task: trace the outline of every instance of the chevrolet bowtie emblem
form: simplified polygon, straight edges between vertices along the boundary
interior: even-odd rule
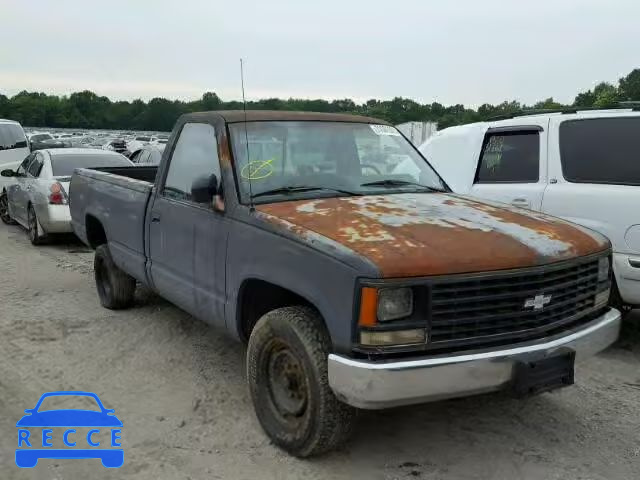
[[[550,304],[552,296],[550,295],[536,295],[535,297],[531,298],[525,300],[524,307],[525,309],[529,308],[533,308],[535,310],[539,310],[543,309],[545,305]]]

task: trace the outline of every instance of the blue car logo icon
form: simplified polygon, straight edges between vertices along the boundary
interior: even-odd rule
[[[105,408],[96,393],[75,391],[60,391],[43,394],[34,408],[25,410],[26,415],[17,422],[18,432],[18,447],[15,453],[16,466],[23,468],[35,467],[39,459],[82,459],[99,458],[105,468],[117,468],[123,465],[124,455],[120,442],[122,422],[114,415],[114,410]],[[42,404],[47,398],[60,396],[73,397],[91,397],[99,407],[99,411],[80,409],[68,409],[46,410],[41,409]],[[52,437],[54,429],[64,430],[62,438],[65,448],[53,448]],[[87,448],[81,448],[85,438],[75,428],[90,428],[86,435]],[[99,435],[105,436],[104,430],[108,430],[109,442],[96,440]],[[33,427],[42,427],[41,437],[34,432]],[[112,448],[104,448],[104,444],[108,445]]]

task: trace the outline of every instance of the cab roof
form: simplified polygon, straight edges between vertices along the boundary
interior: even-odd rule
[[[256,121],[314,121],[337,122],[381,124],[389,125],[389,123],[383,120],[370,117],[347,114],[291,111],[249,110],[246,113],[242,110],[231,110],[227,111],[214,111],[185,114],[182,118],[186,121],[193,120],[222,120],[227,123],[236,123]]]

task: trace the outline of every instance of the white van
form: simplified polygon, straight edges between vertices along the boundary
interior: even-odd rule
[[[602,110],[569,110],[531,115],[518,115],[498,121],[477,123],[444,129],[426,141],[419,149],[455,192],[497,201],[554,215],[603,233],[611,240],[614,252],[613,259],[616,284],[613,289],[612,303],[619,307],[640,306],[640,112],[636,108]]]
[[[19,165],[29,154],[30,150],[26,135],[21,125],[16,121],[0,119],[0,171],[7,169],[16,170]],[[7,223],[7,203],[6,190],[8,185],[14,181],[14,179],[0,176],[0,218]]]

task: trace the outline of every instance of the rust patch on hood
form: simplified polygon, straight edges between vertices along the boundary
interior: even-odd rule
[[[453,195],[429,193],[425,194],[400,194],[306,200],[259,205],[255,208],[269,221],[289,230],[303,238],[320,235],[340,244],[369,259],[380,269],[383,277],[405,277],[487,271],[534,266],[560,261],[601,251],[610,246],[604,237],[558,219],[534,212],[486,203],[482,203]]]

